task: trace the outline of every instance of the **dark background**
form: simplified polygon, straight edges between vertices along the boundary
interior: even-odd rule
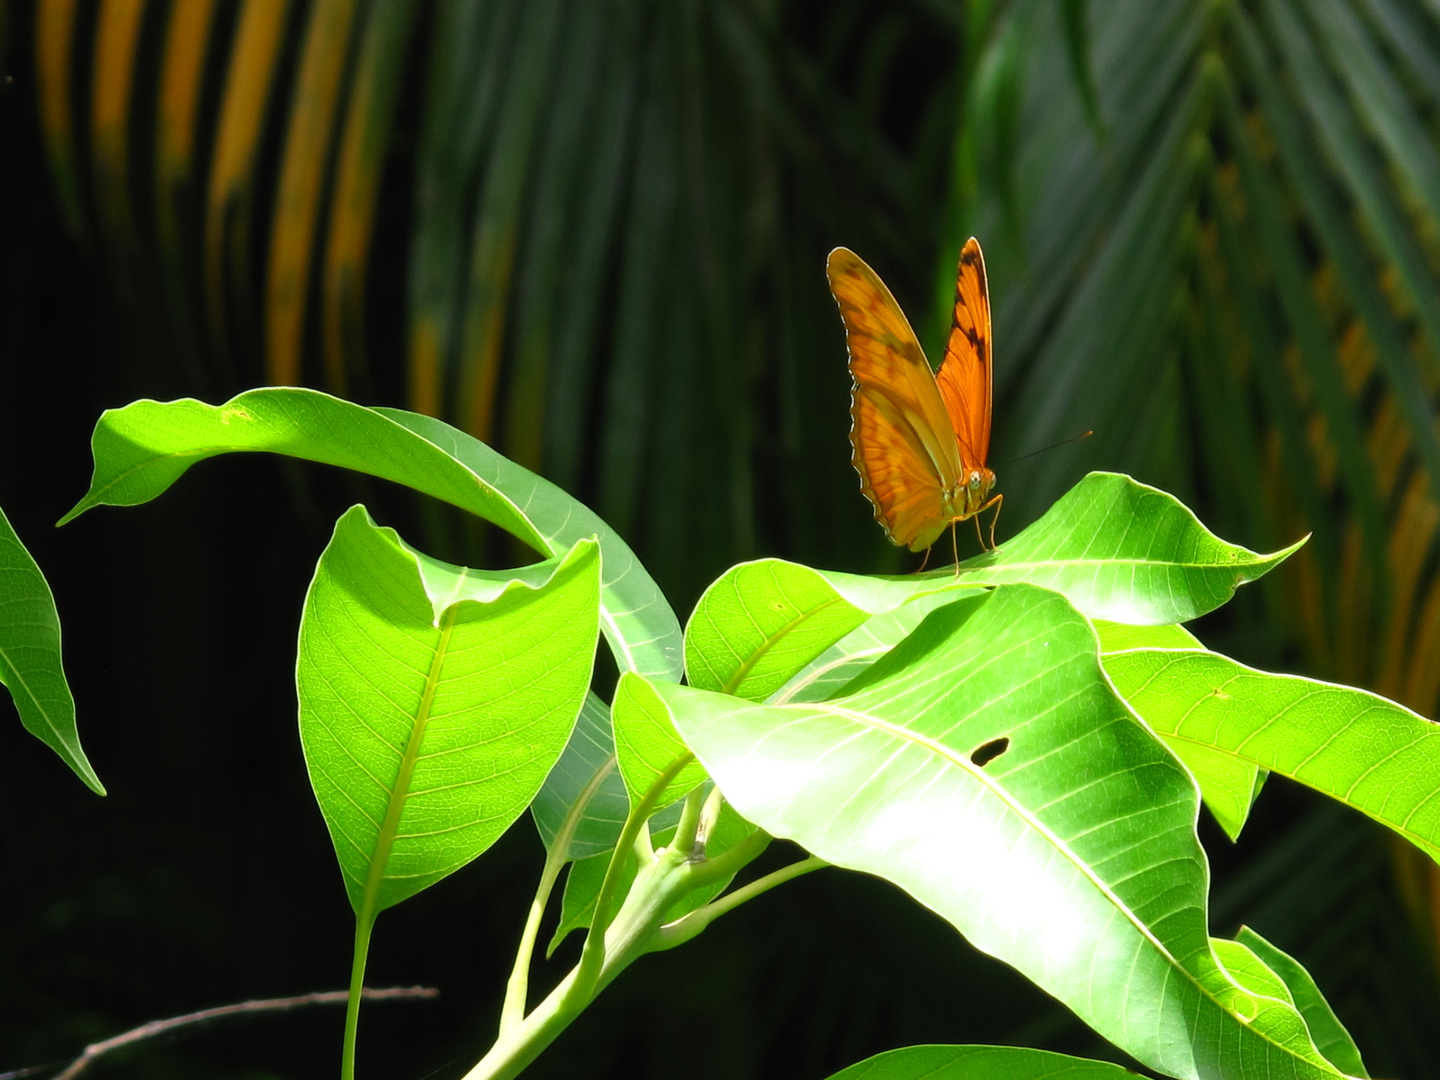
[[[1207,309],[1205,225],[1224,186],[1177,178],[1188,212],[1152,208],[1154,236],[1191,234],[1181,299],[1143,342],[1127,339],[1097,310],[1093,334],[1045,290],[1045,197],[1023,153],[1043,88],[1083,117],[1091,94],[1111,125],[1093,140],[1114,175],[1073,212],[1093,217],[1087,251],[1101,268],[1143,193],[1124,179],[1166,144],[1163,124],[1125,125],[1147,107],[1131,83],[1109,88],[1105,55],[1126,6],[915,4],[676,5],[612,4],[657,62],[635,99],[685,102],[669,120],[690,144],[672,160],[647,156],[643,115],[624,137],[637,162],[606,218],[566,217],[577,249],[585,225],[623,235],[675,168],[674,218],[616,246],[601,309],[571,457],[554,438],[536,451],[523,422],[524,312],[507,332],[494,442],[575,490],[632,540],[683,617],[703,585],[736,559],[772,554],[863,573],[909,567],[883,544],[849,470],[842,332],[823,284],[823,254],[837,242],[861,249],[913,313],[942,295],[958,238],[985,226],[997,307],[997,452],[1010,456],[1094,426],[1095,439],[1001,471],[1006,530],[1017,530],[1089,467],[1122,468],[1178,491],[1224,536],[1265,551],[1307,528],[1341,537],[1363,516],[1360,497],[1316,470],[1320,521],[1283,513],[1285,473],[1257,458],[1248,483],[1271,498],[1261,519],[1214,461],[1213,416],[1175,406],[1152,423],[1134,405],[1212,377],[1194,361],[1207,324],[1241,338],[1233,310]],[[63,1062],[88,1043],[146,1021],[228,1002],[344,987],[354,926],[296,739],[293,662],[301,598],[335,518],[356,500],[438,556],[485,565],[517,557],[513,548],[399,492],[321,468],[244,455],[204,463],[153,505],[94,511],[57,532],[52,525],[86,490],[89,434],[100,412],[141,397],[219,400],[267,380],[261,255],[232,290],[231,346],[222,359],[196,330],[204,311],[165,300],[149,276],[164,257],[129,258],[96,204],[103,176],[80,137],[83,227],[68,226],[36,118],[44,83],[34,61],[35,9],[13,1],[0,12],[0,503],[54,588],[85,749],[111,794],[99,800],[15,722],[0,723],[0,859],[6,882],[0,949],[0,1069]],[[680,950],[638,962],[528,1073],[544,1076],[820,1077],[880,1050],[921,1042],[1015,1043],[1123,1060],[1051,1000],[883,882],[826,870],[747,905]],[[1422,908],[1428,879],[1374,825],[1275,779],[1236,846],[1201,820],[1215,875],[1211,930],[1228,936],[1245,921],[1305,962],[1357,1039],[1375,1076],[1424,1077],[1440,1049],[1434,960]],[[478,862],[378,920],[367,983],[439,987],[439,1001],[371,1006],[362,1013],[360,1075],[459,1076],[491,1042],[511,955],[540,867],[542,849],[527,817]],[[360,402],[416,405],[406,342],[417,301],[412,240],[426,228],[424,63],[450,8],[434,5],[410,27],[380,184],[359,334],[367,345],[346,389]],[[1391,600],[1341,592],[1321,538],[1311,578],[1296,572],[1197,629],[1241,659],[1378,685],[1386,657],[1337,656],[1346,620],[1385,622]],[[341,1040],[339,1008],[243,1021],[118,1055],[92,1072],[117,1077],[312,1077],[333,1073]],[[626,349],[643,349],[646,441],[618,445]],[[265,221],[289,106],[283,88],[272,101],[252,217]],[[1330,259],[1285,176],[1274,181],[1316,283]],[[731,17],[753,34],[768,77],[741,85],[722,44]],[[1290,431],[1241,377],[1234,417],[1273,445]],[[1378,426],[1391,386],[1375,375],[1343,384],[1361,425]],[[72,85],[84,90],[102,9],[82,4],[74,32]],[[1269,345],[1233,346],[1241,373],[1287,362],[1284,325]],[[463,420],[464,344],[454,346],[442,414]],[[1049,17],[1051,66],[1006,74]],[[300,350],[306,383],[327,383],[312,309]],[[1057,415],[1057,354],[1093,373]],[[152,63],[170,5],[148,5],[136,50]],[[1223,179],[1233,148],[1220,124],[1205,139],[1211,176]],[[1325,630],[1306,636],[1311,579],[1332,598]],[[1185,63],[1242,54],[1236,38],[1215,32]],[[293,62],[311,5],[297,4],[277,68]],[[1337,356],[1356,317],[1342,289],[1330,326]],[[643,341],[626,328],[628,288],[655,323]],[[574,942],[535,977],[538,995],[574,961]],[[539,210],[516,235],[520,261],[543,240]],[[1423,373],[1434,347],[1397,304]],[[1381,505],[1391,537],[1405,528],[1398,495]],[[144,170],[126,179],[144,233]],[[1418,115],[1434,106],[1422,83],[1408,81]],[[1302,431],[1316,396],[1294,392]],[[136,99],[137,146],[154,136]],[[1370,461],[1381,492],[1404,486]],[[502,182],[474,164],[477,192]],[[1114,287],[1115,304],[1157,305]],[[1132,352],[1171,366],[1130,367]],[[221,42],[237,10],[221,4]],[[650,277],[625,277],[648,257]]]

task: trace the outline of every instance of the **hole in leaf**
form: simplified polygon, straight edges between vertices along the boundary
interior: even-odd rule
[[[1008,737],[1000,737],[984,744],[975,750],[971,755],[971,760],[976,766],[983,767],[1005,752],[1009,748],[1010,741]]]

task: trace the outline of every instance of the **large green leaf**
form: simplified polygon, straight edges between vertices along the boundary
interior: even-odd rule
[[[143,400],[103,414],[91,439],[96,468],[89,491],[61,521],[62,525],[95,505],[137,505],[160,495],[196,462],[229,452],[266,451],[344,467],[400,483],[470,511],[502,527],[547,556],[559,554],[583,537],[598,536],[603,557],[602,626],[620,667],[664,679],[679,679],[681,638],[678,622],[662,594],[624,542],[591,511],[544,479],[514,464],[477,440],[444,423],[401,410],[365,408],[312,390],[270,387],[244,393],[218,407],[187,399],[166,403]]]
[[[1203,651],[1139,650],[1107,656],[1104,666],[1120,692],[1155,731],[1173,743],[1185,742],[1231,755],[1250,767],[1266,769],[1304,783],[1376,819],[1440,860],[1440,727],[1397,704],[1366,691],[1293,676],[1278,675],[1252,669],[1220,655]]]
[[[888,1051],[857,1063],[833,1075],[828,1080],[1117,1080],[1135,1075],[1132,1071],[1111,1063],[1082,1059],[1051,1052],[1020,1047],[923,1045]]]
[[[840,691],[852,680],[912,632],[932,610],[966,596],[978,595],[980,589],[961,588],[920,595],[899,607],[873,615],[853,631],[836,642],[798,672],[769,700],[780,702],[822,701]]]
[[[450,566],[412,550],[357,506],[343,515],[317,566],[302,618],[297,669],[301,737],[311,781],[334,843],[349,898],[362,922],[453,872],[483,852],[530,804],[565,745],[587,692],[598,624],[599,552],[594,541],[580,541],[565,555],[518,570],[491,573]]]
[[[1064,495],[1036,523],[995,549],[960,565],[960,580],[972,584],[1026,582],[1062,592],[1085,616],[1125,623],[1164,624],[1189,621],[1226,603],[1239,585],[1258,579],[1295,551],[1303,541],[1266,556],[1220,540],[1199,522],[1192,512],[1172,496],[1117,473],[1091,473]]]
[[[0,509],[0,684],[9,690],[25,728],[49,746],[95,792],[104,796],[105,790],[81,749],[75,718],[75,705],[62,667],[60,622],[51,590],[40,569]]]
[[[807,705],[758,705],[687,687],[653,683],[684,738],[742,816],[774,835],[793,839],[826,861],[885,877],[955,924],[976,946],[1010,963],[1079,1013],[1096,1030],[1151,1067],[1182,1077],[1316,1077],[1337,1075],[1312,1044],[1298,1013],[1278,1002],[1256,1013],[1250,992],[1228,976],[1211,949],[1206,926],[1207,866],[1194,832],[1197,798],[1191,778],[1114,694],[1100,668],[1093,628],[1061,595],[1030,586],[1011,586],[943,606],[837,699]]]

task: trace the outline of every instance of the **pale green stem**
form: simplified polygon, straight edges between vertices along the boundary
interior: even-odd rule
[[[701,787],[697,787],[687,794],[680,819],[669,845],[669,849],[690,855],[693,851],[701,818],[701,809],[703,794]]]
[[[766,875],[736,890],[660,929],[657,936],[656,951],[672,948],[692,939],[717,918],[774,887],[807,873],[831,865],[817,857],[811,856]]]
[[[552,993],[515,1027],[504,1033],[483,1059],[466,1074],[463,1080],[511,1080],[533,1061],[621,971],[641,955],[652,950],[659,922],[678,897],[691,888],[691,865],[685,857],[669,851],[642,868],[629,895],[604,934],[604,945],[594,954],[600,957],[598,970],[593,973],[585,971],[585,958],[568,974]]]
[[[626,857],[653,812],[660,795],[668,785],[693,758],[693,754],[686,752],[678,757],[656,779],[639,803],[631,808],[613,854],[597,899],[592,924],[584,945],[580,962],[576,969],[577,985],[589,984],[586,992],[591,994],[604,964],[606,953],[606,932]]]
[[[692,758],[687,753],[665,770],[628,816],[597,903],[595,916],[579,963],[531,1013],[504,1031],[489,1052],[462,1080],[512,1080],[534,1061],[620,972],[645,953],[673,946],[681,941],[660,924],[679,897],[714,880],[736,872],[763,851],[771,838],[761,829],[713,860],[695,861],[693,836],[689,845],[676,844],[644,860],[629,891],[612,920],[605,917],[618,882],[618,870],[625,852],[640,843],[642,830],[661,792]],[[825,862],[811,858],[769,875],[740,891],[747,899]],[[701,808],[696,798],[692,830],[711,806]],[[703,929],[706,920],[689,923],[686,940]],[[711,918],[736,905],[710,904]]]
[[[692,870],[693,887],[700,888],[720,880],[731,878],[760,855],[768,846],[772,838],[766,831],[757,828],[754,832],[726,851],[712,858],[704,858],[695,863]]]
[[[568,860],[556,855],[560,849],[557,844],[547,855],[535,896],[532,901],[509,979],[501,1012],[499,1029],[502,1036],[523,1019],[528,995],[528,976],[534,948],[542,918],[550,895],[561,871]]]
[[[375,919],[365,910],[357,916],[356,932],[352,960],[352,969],[347,1004],[343,1039],[341,1080],[353,1080],[354,1076],[358,1021],[369,942]]]
[[[702,810],[697,831],[697,840],[702,845],[706,844],[711,836],[719,817],[724,801],[723,796],[718,785],[713,785]]]
[[[532,902],[509,980],[501,1013],[500,1030],[502,1035],[523,1019],[528,993],[528,974],[539,929],[548,900],[561,870],[568,861],[569,846],[579,823],[592,798],[616,764],[616,757],[612,753],[597,769],[569,810],[549,849],[535,897]]]

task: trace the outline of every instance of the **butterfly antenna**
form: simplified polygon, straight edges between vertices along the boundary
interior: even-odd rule
[[[1090,437],[1094,434],[1093,429],[1050,445],[1006,462],[1005,465],[1017,463],[1039,455],[1062,446]]]

